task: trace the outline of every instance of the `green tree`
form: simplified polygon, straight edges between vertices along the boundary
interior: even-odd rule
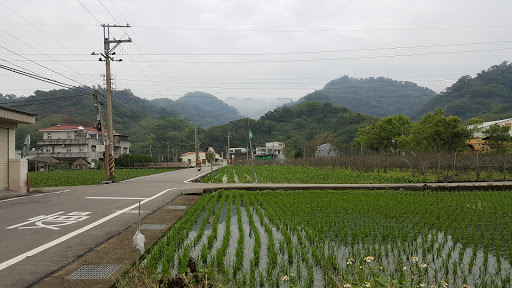
[[[471,133],[469,131],[466,127],[461,124],[462,120],[455,116],[444,117],[444,110],[438,109],[431,113],[426,114],[419,123],[415,123],[411,126],[410,135],[402,138],[399,142],[405,146],[407,146],[409,151],[427,151],[431,152],[452,151],[456,151],[464,149],[466,145],[465,142]]]
[[[375,151],[386,152],[397,152],[401,151],[398,139],[403,137],[407,137],[410,132],[411,123],[408,117],[401,115],[396,115],[394,116],[389,116],[381,119],[376,123],[374,125],[359,129],[355,142],[358,146]]]
[[[510,127],[500,125],[496,123],[491,125],[485,130],[483,132],[486,136],[487,142],[491,147],[492,150],[500,151],[501,152],[506,150],[506,145],[505,147],[506,142],[511,141],[510,131]]]

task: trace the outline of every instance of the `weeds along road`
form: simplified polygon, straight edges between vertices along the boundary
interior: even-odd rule
[[[54,193],[48,193],[19,198],[13,198],[0,201],[0,287],[28,287],[46,276],[70,263],[115,235],[138,222],[138,203],[141,202],[141,217],[148,215],[178,197],[183,189],[195,185],[183,182],[204,173],[192,168],[137,178],[114,184],[70,187],[55,189]]]

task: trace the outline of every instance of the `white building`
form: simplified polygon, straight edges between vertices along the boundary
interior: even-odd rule
[[[182,167],[196,167],[196,153],[194,152],[189,152],[181,155],[182,161]],[[205,167],[210,165],[211,164],[207,162],[206,157],[206,153],[204,152],[199,152],[199,158],[201,161],[201,166]],[[219,154],[215,153],[215,161],[214,165],[223,165],[224,163],[223,159]]]
[[[281,142],[267,142],[266,144],[265,142],[265,147],[257,147],[256,150],[256,156],[263,156],[272,155],[278,158],[280,158],[284,157],[283,150],[284,150],[285,144]]]
[[[95,163],[91,160],[103,161],[103,152],[98,151],[97,146],[102,145],[101,140],[101,134],[95,128],[72,124],[60,124],[39,130],[43,135],[43,140],[38,141],[38,145],[44,146],[41,155],[48,156],[52,156],[60,158],[66,157],[71,158],[82,157],[91,163]],[[130,143],[127,136],[114,132],[114,153],[116,158],[123,154],[129,154]],[[108,137],[105,133],[105,139]],[[102,132],[107,133],[104,129]]]
[[[495,121],[485,122],[481,124],[468,126],[469,129],[478,128],[479,131],[474,133],[473,138],[476,139],[481,139],[485,137],[486,135],[482,132],[484,131],[494,124],[499,124],[497,125],[509,127],[509,135],[512,136],[512,118],[506,118],[508,119],[497,120]]]

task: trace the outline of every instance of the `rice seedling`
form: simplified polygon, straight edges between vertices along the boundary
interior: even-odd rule
[[[189,256],[200,260],[197,265],[215,275],[208,276],[208,282],[239,287],[342,287],[346,284],[352,287],[385,287],[393,285],[403,287],[445,287],[443,283],[452,287],[507,287],[511,284],[512,228],[512,194],[508,191],[474,192],[433,192],[348,190],[344,191],[221,191],[202,197],[159,243],[153,247],[141,265],[158,275],[184,273]]]

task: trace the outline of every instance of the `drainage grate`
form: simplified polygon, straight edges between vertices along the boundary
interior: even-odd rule
[[[67,279],[106,279],[118,269],[122,265],[116,264],[106,264],[104,265],[85,265],[80,268],[67,277]]]
[[[166,225],[164,224],[144,224],[140,226],[141,231],[142,230],[159,230],[164,229]]]
[[[168,209],[185,209],[188,207],[186,206],[169,206]]]

